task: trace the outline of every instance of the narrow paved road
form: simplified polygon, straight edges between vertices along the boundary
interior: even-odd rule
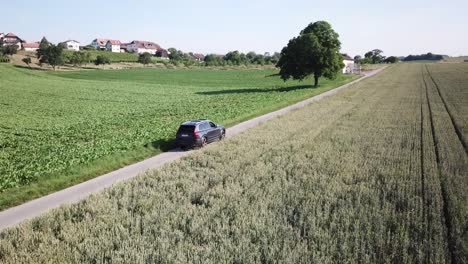
[[[17,224],[25,220],[39,215],[49,210],[60,206],[64,204],[75,203],[93,193],[98,192],[118,182],[132,178],[143,173],[160,167],[164,164],[178,159],[191,153],[193,151],[188,151],[184,152],[179,149],[174,149],[137,163],[130,165],[109,173],[65,189],[0,212],[0,230]],[[385,68],[380,69],[364,73],[363,77],[347,84],[292,105],[241,123],[235,126],[228,128],[226,134],[227,138],[234,136],[265,121],[284,114],[292,110],[303,107],[313,102],[334,94],[364,79],[374,75]]]

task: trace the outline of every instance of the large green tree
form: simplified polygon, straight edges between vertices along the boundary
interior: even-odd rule
[[[299,36],[290,40],[287,46],[282,49],[280,58],[276,66],[280,68],[280,76],[285,81],[290,78],[302,80],[311,75],[314,75],[314,86],[317,87],[319,78],[322,76],[333,80],[344,66],[341,55],[339,52],[341,45],[338,34],[334,31],[329,23],[325,21],[318,21],[308,25],[305,29],[301,31]]]

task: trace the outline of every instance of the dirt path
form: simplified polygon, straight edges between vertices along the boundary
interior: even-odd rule
[[[0,230],[17,224],[25,220],[39,215],[51,209],[56,208],[64,204],[75,203],[88,196],[93,193],[98,192],[118,182],[132,178],[141,174],[149,170],[157,169],[166,163],[176,160],[197,150],[183,152],[179,149],[174,149],[137,163],[122,168],[117,170],[65,189],[0,212]],[[227,129],[227,138],[231,137],[272,118],[283,115],[292,110],[303,107],[311,103],[336,93],[343,89],[347,88],[354,84],[378,73],[386,67],[364,73],[364,77],[329,91],[284,108],[241,123]]]

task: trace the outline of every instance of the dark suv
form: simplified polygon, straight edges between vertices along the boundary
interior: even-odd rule
[[[176,135],[176,145],[181,147],[183,149],[189,148],[195,146],[199,147],[203,147],[207,144],[214,141],[221,140],[225,137],[226,132],[224,126],[216,124],[208,120],[193,120],[182,123],[179,128]]]

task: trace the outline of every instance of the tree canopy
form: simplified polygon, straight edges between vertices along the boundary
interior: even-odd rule
[[[385,58],[386,57],[382,55],[383,51],[379,49],[375,49],[365,53],[364,58],[362,61],[363,64],[376,64],[384,62]]]
[[[145,65],[149,64],[150,62],[151,64],[151,59],[152,55],[150,53],[146,52],[145,53],[139,54],[138,61],[139,62]]]
[[[302,80],[311,75],[314,75],[314,86],[317,87],[319,78],[323,76],[327,78],[334,79],[344,66],[341,55],[339,52],[341,45],[338,34],[334,31],[329,23],[325,21],[318,21],[308,25],[305,29],[301,31],[299,36],[290,40],[287,46],[282,49],[279,61],[276,66],[280,68],[280,75],[282,79],[286,81],[290,78]]]
[[[56,66],[62,65],[64,64],[63,47],[60,45],[55,45],[48,43],[48,42],[44,37],[40,45],[39,49],[37,51],[37,55],[39,59],[39,63],[46,63],[52,66],[55,71]]]

